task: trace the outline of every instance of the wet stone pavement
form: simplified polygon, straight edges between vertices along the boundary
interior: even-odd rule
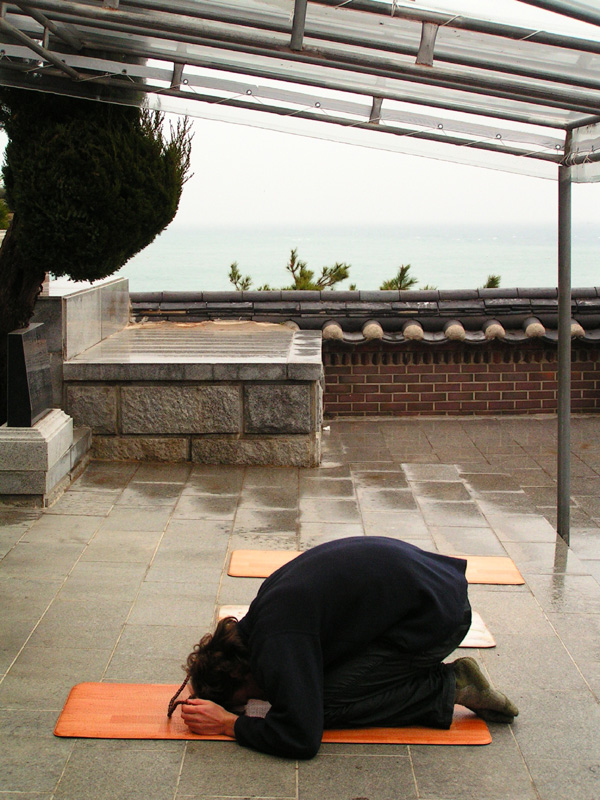
[[[550,418],[337,421],[324,432],[324,460],[321,469],[211,467],[186,464],[93,462],[56,504],[46,511],[0,508],[0,800],[215,800],[219,798],[294,798],[314,800],[599,800],[600,784],[600,417],[573,418],[572,459],[572,549],[555,536],[555,421]],[[493,744],[481,747],[325,745],[314,760],[299,763],[251,752],[234,743],[57,739],[51,732],[71,686],[84,681],[178,683],[182,664],[192,645],[213,623],[218,605],[249,603],[261,581],[225,575],[230,550],[238,548],[302,549],[345,536],[379,534],[397,537],[446,554],[510,555],[524,575],[526,586],[471,586],[470,598],[498,642],[495,649],[471,651],[494,682],[516,701],[522,712],[512,727],[491,725]]]

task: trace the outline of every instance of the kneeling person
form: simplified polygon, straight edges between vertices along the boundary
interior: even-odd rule
[[[192,732],[208,735],[222,733],[234,736],[240,744],[268,753],[297,758],[311,758],[318,752],[324,727],[401,726],[417,724],[438,728],[450,728],[455,702],[465,705],[487,720],[510,723],[519,711],[503,694],[492,689],[473,659],[463,658],[449,665],[442,662],[460,643],[470,627],[471,611],[467,596],[466,561],[421,550],[405,542],[382,537],[352,537],[317,546],[284,565],[265,580],[242,621],[229,617],[219,623],[214,633],[205,635],[188,658],[187,669],[194,697],[184,702],[181,716]],[[252,698],[264,698],[272,705],[264,720],[232,713]]]

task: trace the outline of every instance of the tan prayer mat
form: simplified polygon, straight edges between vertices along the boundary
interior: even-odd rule
[[[166,714],[169,701],[178,688],[178,684],[144,684],[82,683],[73,687],[54,730],[55,736],[66,737],[117,739],[145,739],[234,740],[224,735],[202,736],[191,733],[182,721],[179,707],[169,721]],[[449,731],[414,726],[403,728],[364,728],[324,731],[323,742],[352,743],[458,745],[482,745],[491,743],[491,735],[485,722],[461,706],[455,706],[454,720]]]
[[[473,611],[471,626],[465,638],[458,647],[465,648],[491,648],[496,646],[495,639],[489,630],[478,612]],[[219,607],[218,620],[231,616],[241,620],[247,613],[249,605],[223,605]]]
[[[230,561],[228,575],[236,577],[245,577],[266,578],[273,572],[299,555],[301,551],[283,550],[233,550]],[[467,560],[466,576],[469,583],[474,584],[519,585],[525,582],[515,564],[509,557],[495,556],[456,556]]]

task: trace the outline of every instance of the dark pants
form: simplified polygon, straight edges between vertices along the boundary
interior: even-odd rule
[[[374,642],[358,654],[326,671],[324,700],[325,728],[364,726],[403,726],[416,724],[445,729],[450,727],[454,707],[455,679],[453,670],[442,662],[463,640],[471,625],[471,609],[467,600],[463,622],[445,640],[419,653],[403,652],[384,638]]]

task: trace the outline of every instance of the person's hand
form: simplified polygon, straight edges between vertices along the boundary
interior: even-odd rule
[[[234,726],[237,716],[215,703],[202,699],[188,699],[186,703],[181,706],[182,719],[192,732],[201,735],[215,735],[222,734],[234,737]]]

